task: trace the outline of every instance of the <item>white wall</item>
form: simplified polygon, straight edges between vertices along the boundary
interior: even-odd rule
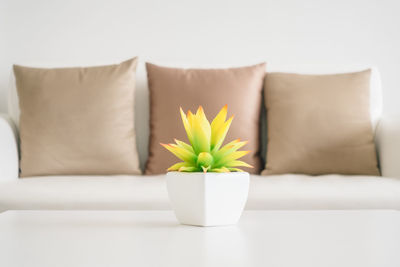
[[[0,0],[0,112],[6,110],[6,93],[11,65],[15,63],[34,62],[55,62],[60,65],[68,65],[112,63],[138,55],[144,60],[149,60],[155,63],[168,61],[187,62],[204,65],[223,64],[239,65],[266,60],[271,65],[284,65],[289,64],[376,65],[381,71],[384,89],[384,101],[385,111],[400,113],[397,103],[400,98],[400,1],[392,0],[304,0],[300,1],[288,0],[238,1],[229,0],[215,1],[210,0],[194,1],[166,0],[162,1],[150,0],[137,1],[109,0],[62,0]]]

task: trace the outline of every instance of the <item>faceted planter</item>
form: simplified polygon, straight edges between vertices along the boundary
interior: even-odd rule
[[[247,199],[249,188],[249,174],[245,172],[215,173],[186,172],[169,172],[167,175],[167,187],[170,200],[176,216],[180,223],[189,225],[204,226],[232,225],[237,223],[243,211]]]

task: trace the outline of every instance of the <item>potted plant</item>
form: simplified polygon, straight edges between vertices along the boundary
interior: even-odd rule
[[[167,186],[169,197],[178,220],[183,224],[202,226],[210,226],[235,224],[240,217],[247,199],[249,187],[249,174],[237,167],[253,167],[238,159],[250,152],[238,150],[248,142],[238,139],[222,145],[233,119],[233,116],[226,120],[227,114],[227,106],[223,107],[210,124],[206,117],[203,109],[200,105],[195,115],[189,110],[186,116],[181,107],[180,111],[185,130],[190,144],[175,139],[175,144],[161,144],[182,161],[168,168],[167,179]]]

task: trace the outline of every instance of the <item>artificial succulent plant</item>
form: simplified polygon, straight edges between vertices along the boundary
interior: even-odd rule
[[[253,167],[239,159],[251,151],[238,151],[248,142],[237,139],[222,146],[225,138],[233,119],[233,116],[226,120],[227,114],[227,105],[225,105],[215,117],[210,124],[201,105],[194,115],[189,109],[187,116],[180,107],[180,112],[184,127],[190,144],[175,139],[175,144],[160,144],[171,152],[182,161],[175,164],[168,168],[168,171],[195,172],[241,172],[242,170],[236,167]]]

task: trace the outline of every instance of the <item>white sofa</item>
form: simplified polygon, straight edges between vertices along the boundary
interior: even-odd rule
[[[9,112],[0,116],[0,212],[12,209],[170,209],[165,183],[164,175],[154,176],[61,176],[37,177],[18,179],[18,153],[17,142],[18,138],[17,129],[19,113],[17,96],[14,82],[11,78],[9,97]],[[251,176],[250,192],[246,208],[251,209],[400,209],[400,146],[400,120],[382,118],[381,114],[382,108],[380,81],[378,71],[374,69],[371,81],[371,116],[378,148],[381,171],[384,177],[331,175],[321,176],[311,176],[290,174],[273,176]],[[137,140],[142,169],[146,160],[149,131],[148,120],[148,94],[146,78],[143,64],[139,64],[135,112],[135,123],[138,136]],[[305,68],[297,72],[334,72],[321,68],[316,71]],[[299,68],[280,68],[284,71],[295,71]],[[262,150],[265,151],[265,141]]]

